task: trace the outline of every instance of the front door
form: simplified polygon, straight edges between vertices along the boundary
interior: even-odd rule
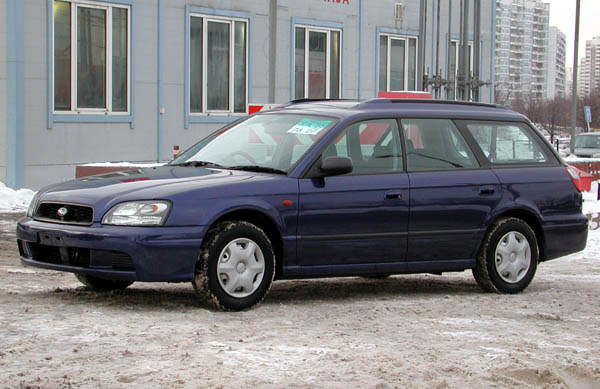
[[[380,119],[355,123],[346,128],[324,150],[320,158],[324,159],[331,156],[340,156],[352,158],[354,169],[352,173],[340,176],[299,179],[299,214],[298,233],[299,237],[298,256],[299,264],[303,266],[326,265],[345,265],[367,263],[399,262],[405,259],[407,241],[409,188],[408,178],[403,168],[400,138],[396,119]]]

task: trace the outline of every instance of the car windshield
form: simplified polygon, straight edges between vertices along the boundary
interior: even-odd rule
[[[575,147],[578,148],[600,148],[600,135],[578,135],[575,139]]]
[[[286,174],[305,153],[330,129],[336,124],[336,120],[331,118],[307,115],[285,114],[265,114],[253,116],[232,126],[220,130],[191,147],[170,163],[170,165],[205,166],[214,166],[232,169],[260,171]]]

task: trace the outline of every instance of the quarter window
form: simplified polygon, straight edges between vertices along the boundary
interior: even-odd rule
[[[248,19],[225,18],[192,14],[190,24],[190,113],[226,112],[246,113],[247,97],[247,58],[248,36]]]
[[[473,168],[479,166],[475,157],[462,135],[451,120],[445,119],[402,119],[407,159],[407,166],[410,171],[448,169]]]
[[[341,51],[342,37],[341,30],[316,28],[297,26],[295,30],[294,80],[295,98],[327,98],[338,99],[341,95]]]
[[[417,89],[416,75],[417,61],[417,38],[397,35],[380,34],[379,39],[379,91],[401,91],[406,90],[413,91]]]
[[[130,92],[129,84],[130,74],[130,8],[126,6],[95,2],[93,4],[74,1],[54,1],[54,57],[54,111],[58,113],[71,113],[75,112],[92,113],[125,113],[129,112]]]
[[[537,140],[525,129],[523,125],[517,124],[491,123],[466,123],[466,127],[473,137],[490,163],[497,164],[524,163],[543,163],[548,161],[547,151],[542,148]]]

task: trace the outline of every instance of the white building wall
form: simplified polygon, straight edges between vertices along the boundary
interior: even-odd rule
[[[7,122],[7,110],[6,92],[7,82],[7,56],[6,58],[7,48],[6,15],[6,4],[5,0],[0,0],[0,182],[6,182],[6,175],[7,155],[6,142],[7,136],[6,132]]]
[[[125,160],[139,162],[170,159],[174,144],[184,149],[224,125],[226,121],[214,123],[190,123],[186,129],[184,112],[185,64],[185,5],[221,10],[246,12],[250,14],[249,71],[249,103],[267,103],[269,95],[269,63],[275,61],[274,103],[285,103],[291,99],[290,83],[294,74],[291,68],[292,18],[343,25],[342,48],[342,98],[354,99],[360,97],[366,100],[377,96],[376,68],[377,58],[376,45],[378,28],[419,35],[419,0],[404,0],[405,12],[401,22],[394,19],[395,0],[362,1],[362,51],[359,50],[361,0],[339,1],[308,0],[301,2],[290,0],[277,0],[275,58],[270,57],[271,29],[270,22],[271,0],[162,0],[162,95],[164,112],[162,116],[163,140],[161,150],[157,153],[158,111],[158,14],[158,0],[134,0],[132,32],[134,42],[131,58],[135,63],[132,69],[134,117],[134,129],[127,123],[73,123],[55,122],[48,127],[47,8],[48,2],[44,0],[25,0],[25,135],[25,187],[36,189],[54,182],[74,178],[76,164]],[[492,3],[482,2],[482,81],[491,80],[494,65],[491,61],[493,46]],[[448,33],[448,2],[442,2],[440,33],[440,64],[443,75],[447,75],[447,41],[459,38],[459,0],[453,0],[452,31]],[[432,74],[435,66],[434,38],[437,1],[428,0],[426,56],[425,64]],[[0,55],[0,118],[6,117],[5,87],[6,67]],[[6,142],[5,126],[0,126],[0,179],[5,178]],[[5,14],[5,0],[0,0],[0,51],[6,53]],[[490,87],[484,87],[481,93],[482,101],[491,101]],[[362,82],[359,87],[359,55],[362,59]]]

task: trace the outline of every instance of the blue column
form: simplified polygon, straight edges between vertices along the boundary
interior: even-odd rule
[[[158,0],[157,21],[157,98],[157,139],[156,159],[158,163],[162,162],[163,125],[163,117],[161,110],[163,107],[163,89],[162,66],[162,51],[163,47],[162,34],[162,0]]]
[[[7,165],[6,178],[8,186],[15,189],[22,188],[24,184],[24,2],[20,0],[7,0],[6,7],[7,51],[7,86],[6,90],[7,110],[6,124],[7,132],[6,144],[7,148]]]

